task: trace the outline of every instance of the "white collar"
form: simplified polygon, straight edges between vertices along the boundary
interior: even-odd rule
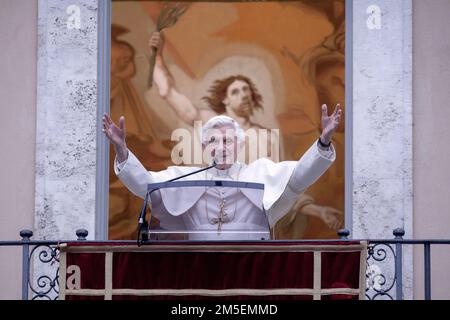
[[[218,168],[213,168],[210,172],[213,176],[220,177],[227,177],[227,176],[231,178],[236,175],[237,175],[241,168],[241,163],[237,162],[235,162],[230,168],[222,170],[216,169]]]

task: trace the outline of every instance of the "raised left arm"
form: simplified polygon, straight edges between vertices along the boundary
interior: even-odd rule
[[[298,162],[290,180],[288,186],[296,193],[301,193],[317,180],[331,165],[334,161],[336,156],[334,148],[331,143],[333,134],[337,129],[339,125],[342,113],[341,104],[337,104],[333,113],[329,117],[327,105],[323,104],[322,107],[322,117],[321,121],[322,127],[322,133],[316,144],[313,144],[305,154],[301,158]]]
[[[292,207],[300,194],[319,179],[333,163],[336,157],[335,149],[331,143],[332,136],[338,127],[342,112],[339,104],[337,105],[333,113],[328,117],[327,105],[322,105],[322,132],[321,137],[317,140],[297,162],[293,170],[289,172],[290,176],[286,186],[283,191],[279,196],[274,197],[275,202],[271,203],[266,206],[268,212],[270,226],[272,226],[287,213]]]

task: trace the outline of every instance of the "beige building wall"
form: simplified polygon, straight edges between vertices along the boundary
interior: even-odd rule
[[[414,129],[413,133],[414,167],[414,237],[419,239],[434,238],[443,238],[450,239],[450,149],[447,144],[450,137],[450,39],[448,32],[450,9],[450,0],[413,0],[413,97]],[[448,275],[450,268],[450,245],[432,247],[431,255],[432,259],[432,299],[450,299],[450,281]],[[424,295],[423,270],[423,247],[416,247],[414,254],[414,299],[422,299]]]
[[[37,0],[0,0],[0,7],[0,106],[1,115],[0,126],[0,147],[2,158],[2,177],[0,181],[0,240],[19,240],[19,230],[24,229],[33,229],[34,222],[35,160],[36,86],[37,11]],[[21,249],[0,247],[0,299],[21,299],[21,279],[22,275],[21,264]]]

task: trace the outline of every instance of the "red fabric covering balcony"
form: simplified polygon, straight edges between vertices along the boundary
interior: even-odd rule
[[[269,242],[186,242],[156,243],[138,247],[130,244],[92,243],[69,243],[61,245],[60,270],[60,299],[198,299],[230,299],[234,300],[251,299],[286,300],[337,299],[365,299],[366,243],[353,241],[338,242]]]

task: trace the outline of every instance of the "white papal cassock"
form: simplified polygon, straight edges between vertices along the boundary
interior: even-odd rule
[[[328,151],[319,149],[316,141],[298,161],[286,161],[275,163],[265,158],[259,159],[247,165],[238,162],[234,164],[227,170],[219,170],[214,168],[182,179],[185,180],[223,180],[259,183],[264,184],[264,193],[262,199],[255,190],[243,188],[221,187],[194,187],[162,189],[153,193],[152,198],[152,214],[160,220],[160,226],[167,230],[175,230],[198,231],[190,234],[189,239],[202,240],[255,240],[263,238],[269,239],[269,229],[291,209],[299,194],[303,192],[321,176],[335,160],[335,151],[332,145]],[[141,198],[145,197],[148,184],[153,183],[163,182],[200,169],[199,167],[173,166],[160,172],[147,171],[130,150],[127,160],[121,163],[114,162],[115,173],[130,191]],[[201,231],[210,231],[205,234]]]

